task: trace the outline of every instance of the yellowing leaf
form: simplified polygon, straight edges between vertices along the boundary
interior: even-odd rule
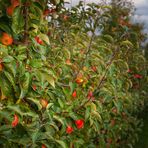
[[[97,111],[92,111],[91,114],[95,116],[101,123],[102,119],[100,115]]]
[[[133,47],[133,45],[130,41],[126,40],[127,41],[123,41],[122,40],[121,45],[124,45],[129,47]]]
[[[46,80],[47,80],[49,84],[55,88],[55,82],[53,77],[49,75],[50,76],[46,76]]]
[[[93,103],[91,103],[91,110],[96,111],[97,109],[96,110],[96,105]]]
[[[46,42],[48,44],[50,44],[48,36],[45,34],[39,34],[39,38]]]

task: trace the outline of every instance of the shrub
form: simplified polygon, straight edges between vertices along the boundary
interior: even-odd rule
[[[111,16],[107,15],[111,7],[92,4],[84,14],[79,16],[78,14],[81,4],[73,9],[75,13],[62,7],[62,3],[56,3],[56,9],[47,9],[47,0],[37,1],[32,0],[28,1],[21,0],[15,6],[11,17],[7,12],[7,8],[11,6],[12,2],[8,5],[6,5],[7,0],[4,0],[1,8],[2,12],[0,20],[2,22],[0,26],[1,31],[0,58],[0,88],[1,92],[0,115],[0,145],[3,147],[63,147],[100,147],[116,147],[131,146],[135,141],[140,122],[135,115],[139,109],[139,105],[143,105],[143,99],[139,96],[144,87],[143,82],[146,80],[144,66],[145,61],[141,53],[136,50],[133,43],[124,38],[119,41],[108,34],[97,35],[95,31],[101,29],[107,19]],[[4,34],[12,41],[8,44],[3,44]],[[95,23],[90,27],[87,23],[89,17]],[[51,16],[51,21],[47,22],[47,14]],[[93,11],[97,12],[88,14]],[[100,16],[96,15],[100,12]]]

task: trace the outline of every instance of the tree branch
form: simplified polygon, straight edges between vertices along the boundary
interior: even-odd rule
[[[115,58],[118,52],[118,48],[116,48],[111,58],[107,64],[106,67],[105,71],[101,79],[96,88],[98,91],[101,87],[101,86],[103,83],[107,74],[110,67],[113,62],[113,61]]]
[[[107,64],[105,70],[104,74],[103,75],[96,88],[93,93],[94,94],[96,94],[100,89],[103,83],[108,72],[110,67],[114,60],[119,50],[117,47],[111,57],[111,58]],[[93,100],[89,99],[88,100],[84,102],[84,103],[74,110],[76,112],[83,107],[89,102]]]
[[[86,56],[82,64],[82,68],[81,66],[82,69],[85,63],[85,59],[86,60],[91,50],[92,45],[94,37],[95,37],[95,31],[97,27],[97,23],[99,18],[97,17],[94,23],[94,30],[91,37],[90,41],[87,48]]]

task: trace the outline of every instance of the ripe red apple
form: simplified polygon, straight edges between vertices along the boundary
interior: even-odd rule
[[[66,22],[69,18],[69,16],[65,15],[63,17],[64,22],[65,20]]]
[[[0,65],[0,72],[3,71],[3,66],[1,62]]]
[[[42,99],[41,98],[40,103],[42,106],[42,108],[46,108],[48,104],[48,101],[46,99]]]

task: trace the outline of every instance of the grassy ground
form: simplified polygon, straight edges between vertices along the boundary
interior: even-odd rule
[[[148,108],[144,115],[143,120],[144,118],[144,123],[143,130],[139,138],[139,142],[135,145],[135,148],[148,148]]]

